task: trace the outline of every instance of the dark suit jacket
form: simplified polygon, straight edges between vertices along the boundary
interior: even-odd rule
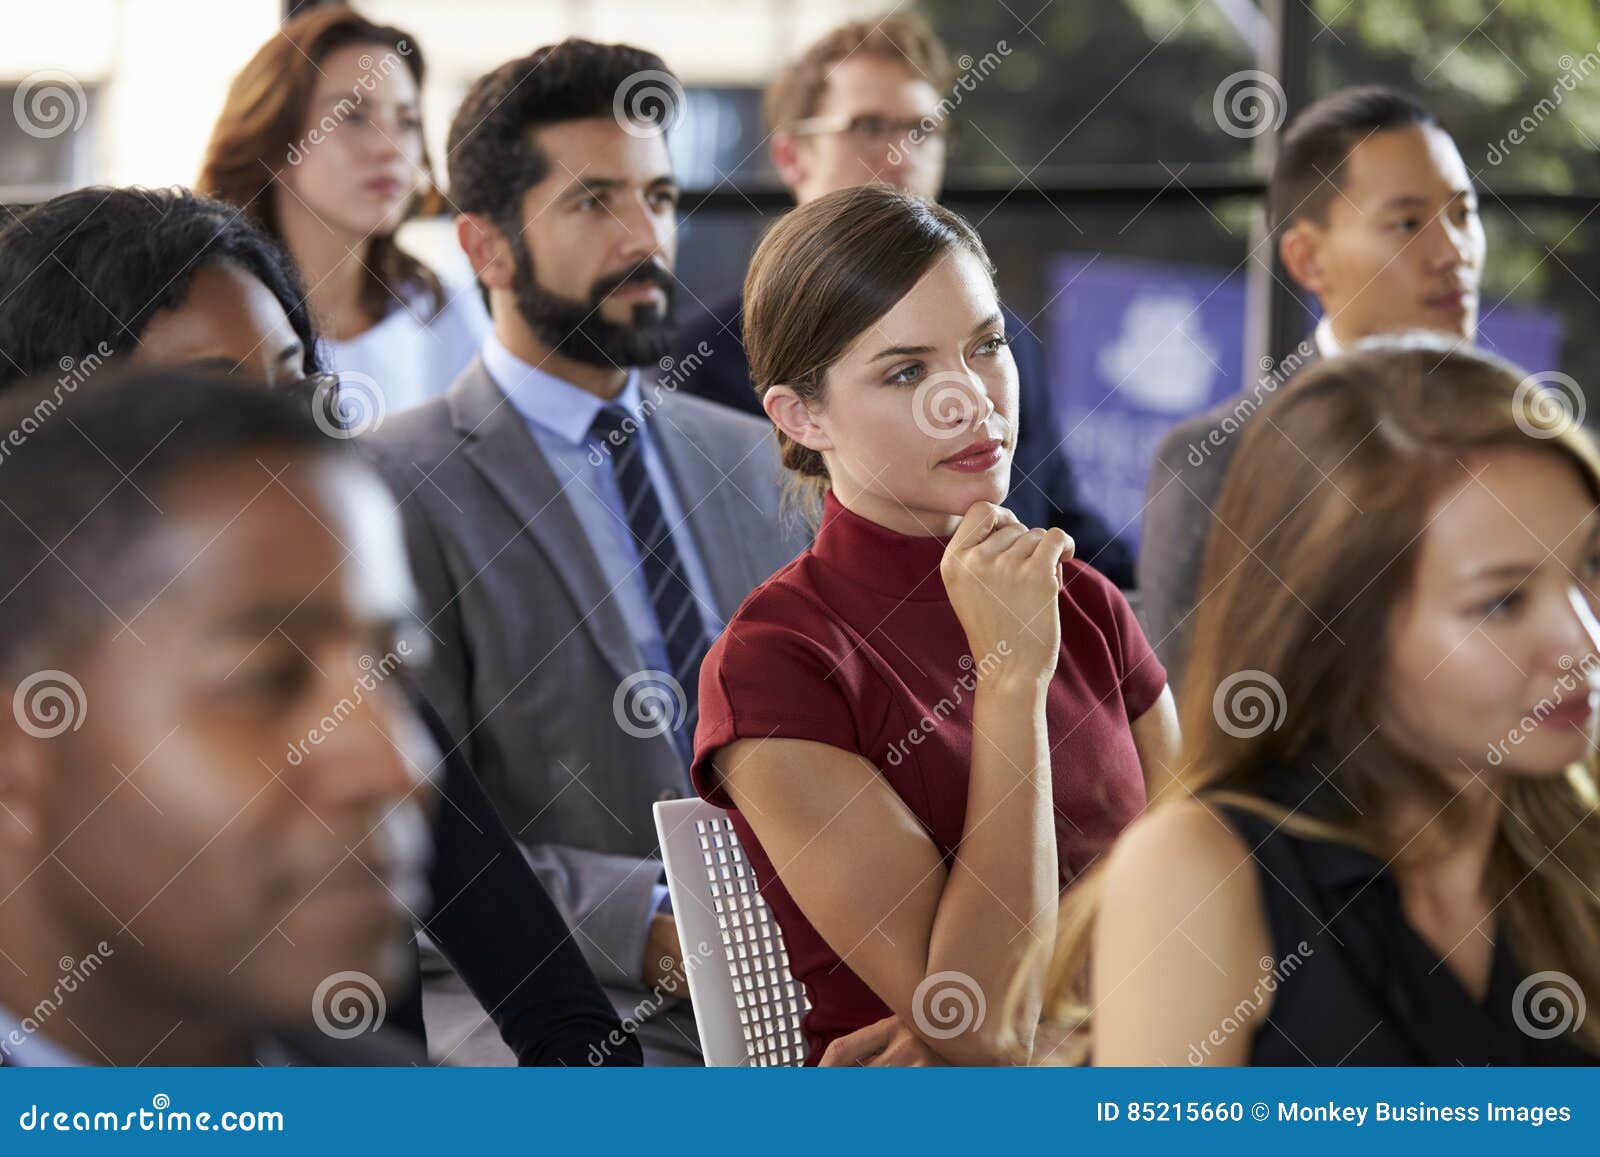
[[[1019,379],[1019,440],[1014,454],[1010,492],[1005,503],[1026,526],[1062,528],[1075,539],[1075,557],[1094,566],[1121,588],[1130,589],[1134,581],[1133,554],[1099,515],[1081,501],[1056,419],[1042,345],[1012,311],[1002,308]],[[743,344],[741,300],[735,299],[682,327],[678,366],[694,353],[700,361],[681,389],[766,419],[750,377]]]
[[[282,1049],[289,1064],[319,1067],[415,1067],[429,1064],[426,1051],[414,1037],[397,1029],[384,1028],[347,1039],[334,1039],[313,1030],[273,1035],[273,1042]]]
[[[1175,693],[1181,682],[1193,611],[1205,593],[1197,592],[1206,544],[1213,525],[1213,509],[1245,425],[1260,406],[1302,368],[1318,359],[1310,340],[1282,362],[1274,376],[1171,428],[1158,449],[1149,479],[1138,563],[1139,616],[1146,634],[1166,670]]]
[[[598,1062],[607,1066],[641,1066],[641,1046],[633,1036],[623,1033],[617,1013],[588,966],[563,917],[531,868],[478,782],[462,750],[431,705],[414,693],[413,700],[444,759],[438,782],[440,794],[433,826],[435,849],[429,880],[433,907],[423,915],[423,927],[495,1023],[503,1039],[524,1066],[586,1066]],[[420,984],[414,984],[405,997],[391,1001],[389,1022],[426,1041]]]

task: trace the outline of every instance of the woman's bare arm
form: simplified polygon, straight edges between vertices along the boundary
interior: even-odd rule
[[[1132,723],[1132,732],[1144,776],[1148,805],[1165,802],[1165,796],[1183,790],[1178,786],[1181,752],[1181,737],[1176,706],[1170,686],[1164,688],[1155,703]]]
[[[869,760],[829,745],[790,739],[740,740],[722,749],[714,761],[724,785],[806,918],[857,975],[944,1059],[954,1064],[1025,1063],[1038,1016],[1039,982],[1033,981],[1019,1021],[1008,1034],[999,1014],[1018,970],[1049,955],[1029,950],[1052,942],[1057,898],[1057,869],[1044,729],[1032,725],[1029,696],[988,695],[994,706],[985,712],[983,685],[977,706],[988,741],[976,742],[966,833],[948,868],[922,824]]]
[[[1054,832],[1052,774],[1043,705],[1060,654],[1059,563],[1072,541],[1059,530],[1025,530],[1007,510],[979,502],[967,512],[946,550],[940,572],[974,657],[1004,656],[998,664],[978,662],[983,674],[974,692],[970,775],[962,840],[947,865],[917,818],[867,759],[828,745],[791,739],[738,741],[718,751],[713,763],[730,796],[751,826],[802,912],[835,951],[909,1027],[952,1064],[1024,1063],[1029,1059],[1058,902],[1058,858]],[[1004,1024],[1000,1013],[1015,983],[1022,995],[1017,1024]]]
[[[1234,1065],[1248,1063],[1252,1034],[1267,1017],[1271,996],[1262,986],[1271,966],[1272,944],[1262,913],[1256,872],[1248,849],[1231,828],[1205,806],[1193,801],[1160,808],[1131,826],[1110,854],[1101,883],[1091,970],[1093,1062],[1098,1065]]]

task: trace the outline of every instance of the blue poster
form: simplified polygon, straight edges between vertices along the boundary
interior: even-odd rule
[[[1103,515],[1125,540],[1136,545],[1150,466],[1163,436],[1172,425],[1246,388],[1243,347],[1246,310],[1245,270],[1068,252],[1048,265],[1048,353],[1060,432],[1084,500]],[[1557,368],[1562,339],[1561,321],[1550,312],[1501,303],[1484,305],[1478,341],[1486,349],[1534,371]]]

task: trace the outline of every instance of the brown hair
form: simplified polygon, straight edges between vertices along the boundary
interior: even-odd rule
[[[878,20],[856,20],[840,25],[810,45],[798,59],[778,73],[769,84],[763,96],[763,112],[769,132],[814,115],[821,102],[831,72],[838,63],[853,56],[897,61],[942,92],[951,86],[952,73],[946,49],[925,21],[911,13],[895,13]]]
[[[1461,476],[1463,458],[1496,447],[1542,448],[1569,461],[1600,503],[1600,456],[1589,436],[1565,415],[1528,395],[1522,372],[1500,360],[1440,344],[1390,342],[1305,369],[1247,425],[1221,492],[1206,553],[1193,649],[1182,692],[1183,783],[1196,797],[1248,807],[1301,834],[1353,843],[1388,858],[1396,852],[1375,842],[1387,808],[1399,796],[1422,794],[1444,809],[1439,836],[1448,840],[1460,816],[1444,783],[1378,732],[1391,617],[1412,589],[1418,549],[1434,499]],[[1590,760],[1552,778],[1509,777],[1502,791],[1506,804],[1486,870],[1485,885],[1520,967],[1569,973],[1586,992],[1600,991],[1600,818],[1595,799],[1596,761]],[[1046,1016],[1076,1029],[1087,1025],[1086,977],[1095,911],[1094,878],[1067,893],[1047,983]],[[1245,671],[1281,686],[1273,727],[1225,727],[1217,698]],[[1307,807],[1285,801],[1285,779],[1315,754],[1333,786]],[[1600,1047],[1600,1021],[1592,1017],[1581,1030],[1590,1048]],[[1341,795],[1367,818],[1339,805]]]
[[[962,248],[976,256],[992,276],[994,268],[976,232],[963,218],[929,200],[884,187],[869,185],[834,191],[788,212],[767,232],[751,260],[743,291],[744,344],[755,389],[763,397],[773,385],[786,385],[814,409],[824,404],[826,371],[859,336],[894,307],[943,255]],[[780,429],[776,433],[782,464],[792,472],[786,502],[814,522],[830,477],[821,453],[793,441]]]
[[[344,5],[313,8],[291,19],[257,51],[232,82],[208,144],[197,184],[200,192],[237,205],[252,222],[283,244],[277,209],[277,171],[301,137],[322,62],[335,50],[355,44],[384,45],[402,58],[420,89],[426,72],[422,55],[410,36],[398,28],[373,23]],[[359,300],[372,319],[384,318],[396,302],[419,292],[431,298],[435,310],[445,303],[437,278],[426,266],[399,248],[393,235],[371,237],[365,263],[367,271]],[[406,218],[438,212],[443,200],[437,194],[430,158],[424,145],[421,164],[427,184],[407,209]]]

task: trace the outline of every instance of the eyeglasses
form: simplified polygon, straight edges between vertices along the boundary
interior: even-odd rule
[[[948,119],[931,115],[919,118],[898,118],[875,114],[862,114],[851,116],[837,114],[805,118],[790,124],[789,132],[799,135],[845,135],[861,146],[885,147],[898,142],[906,148],[937,143],[943,145],[951,135],[951,125]]]

